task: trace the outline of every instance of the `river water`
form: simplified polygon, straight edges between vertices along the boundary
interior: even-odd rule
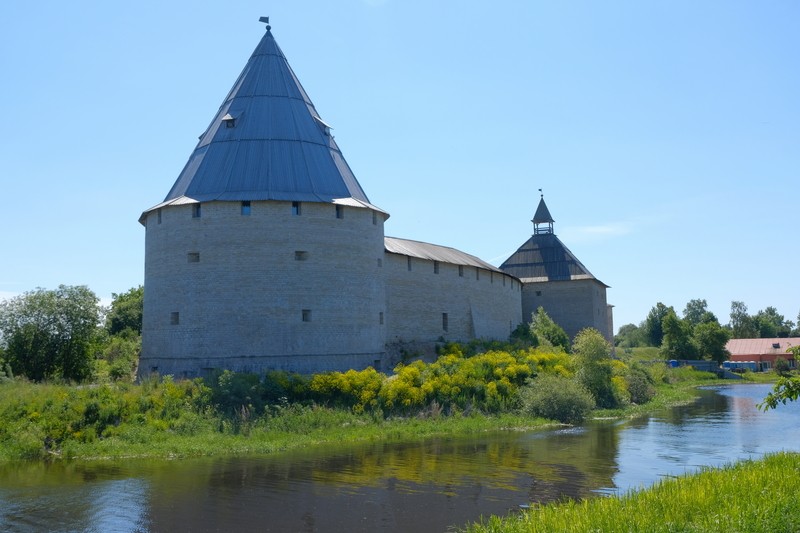
[[[379,443],[343,447],[331,446],[261,457],[112,462],[0,465],[0,531],[96,532],[214,532],[218,531],[313,532],[378,531],[443,532],[493,514],[507,514],[528,503],[607,495],[647,486],[664,476],[672,476],[781,450],[800,451],[800,405],[791,404],[770,412],[760,412],[755,405],[770,391],[768,386],[747,384],[703,390],[699,402],[634,420],[596,421],[581,427],[531,432],[498,432],[475,437],[431,439],[419,442]]]

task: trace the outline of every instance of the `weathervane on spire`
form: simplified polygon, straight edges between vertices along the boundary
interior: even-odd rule
[[[538,191],[540,192],[540,196],[543,200],[543,193],[541,188],[538,189]]]
[[[266,28],[267,31],[271,30],[271,26],[269,24],[269,18],[268,16],[266,17],[261,17],[260,16],[259,21],[264,23],[267,25]]]

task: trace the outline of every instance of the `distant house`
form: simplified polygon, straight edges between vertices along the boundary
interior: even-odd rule
[[[793,354],[787,351],[790,347],[800,346],[800,337],[792,338],[766,338],[744,339],[732,339],[726,344],[726,348],[730,354],[730,362],[754,362],[757,369],[762,370],[768,370],[772,368],[776,359],[780,356],[788,362],[790,368],[796,368],[796,362]]]

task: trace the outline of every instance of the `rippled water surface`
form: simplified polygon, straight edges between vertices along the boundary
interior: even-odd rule
[[[265,457],[204,459],[172,461],[124,461],[111,463],[21,464],[0,466],[0,531],[155,531],[295,531],[312,532],[365,531],[446,531],[449,526],[462,526],[484,515],[511,513],[522,504],[601,495],[649,485],[660,478],[784,449],[800,451],[800,406],[793,404],[765,414],[754,407],[770,389],[761,385],[738,385],[703,391],[700,402],[636,420],[595,422],[583,427],[541,432],[487,434],[477,437],[320,448]]]

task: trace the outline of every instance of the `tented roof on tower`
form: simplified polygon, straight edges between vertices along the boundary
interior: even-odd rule
[[[182,172],[161,205],[190,201],[202,202],[216,200],[266,200],[331,202],[335,199],[351,198],[360,204],[373,207],[343,157],[330,132],[330,126],[323,121],[295,75],[267,25],[266,32],[194,150]]]
[[[532,221],[534,225],[534,235],[526,242],[500,266],[501,270],[518,278],[525,282],[539,282],[581,280],[587,279],[597,280],[592,274],[560,240],[553,232],[553,219],[542,196]],[[547,228],[543,230],[538,225],[547,224]]]
[[[501,270],[518,278],[525,282],[563,281],[586,279],[596,279],[591,273],[559,239],[554,233],[541,233],[534,235],[526,242],[500,266]]]

